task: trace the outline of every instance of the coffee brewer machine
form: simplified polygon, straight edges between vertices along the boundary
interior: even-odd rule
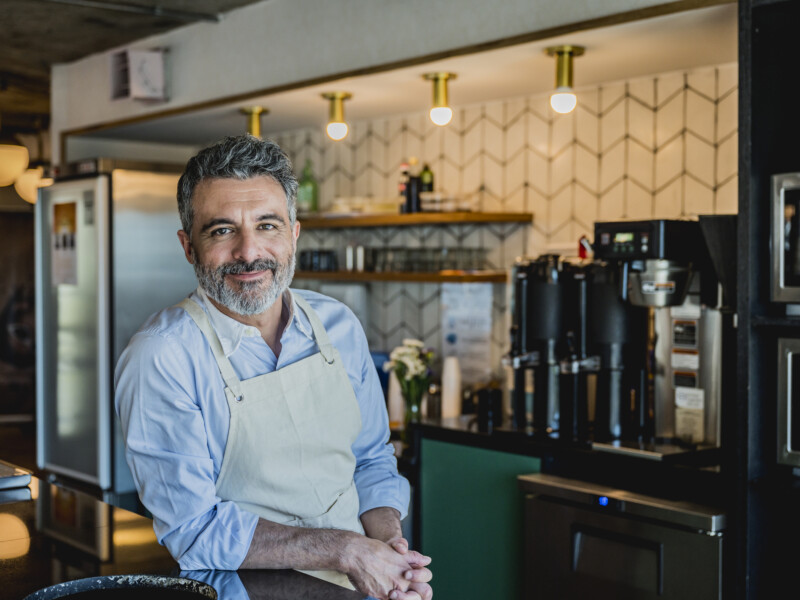
[[[518,259],[513,271],[511,350],[508,360],[514,370],[513,412],[516,429],[529,434],[556,437],[564,443],[592,444],[595,449],[619,452],[643,452],[653,459],[697,449],[719,447],[720,441],[723,347],[727,339],[729,361],[735,351],[731,287],[726,298],[720,296],[718,271],[731,262],[715,251],[713,264],[707,247],[723,248],[726,240],[735,239],[735,215],[700,217],[700,221],[664,220],[595,223],[594,259],[567,259],[550,253],[534,259]],[[727,272],[728,284],[735,277]]]
[[[594,399],[594,438],[600,440],[616,439],[633,430],[634,420],[626,411],[632,391],[640,389],[644,381],[644,359],[635,353],[646,327],[646,312],[626,305],[619,295],[620,273],[615,263],[564,258],[554,254],[546,254],[534,259],[518,259],[513,268],[512,318],[510,364],[514,371],[513,413],[516,428],[529,434],[552,436],[571,442],[588,441],[590,424],[589,395]]]
[[[594,447],[601,449],[640,449],[662,456],[700,447],[716,447],[720,445],[720,409],[722,382],[722,317],[718,280],[699,221],[679,220],[653,220],[649,221],[595,223],[594,258],[616,266],[620,273],[620,298],[630,306],[630,310],[645,309],[648,313],[646,335],[639,351],[646,359],[647,385],[638,401],[639,427],[636,436],[622,436],[609,444],[595,442]]]

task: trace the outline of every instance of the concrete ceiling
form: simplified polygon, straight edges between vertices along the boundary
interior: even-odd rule
[[[50,110],[50,70],[52,65],[76,60],[80,58],[197,21],[218,19],[221,14],[257,0],[0,0],[0,125],[5,133],[31,133],[48,126]]]
[[[247,120],[239,111],[242,106],[261,104],[270,111],[261,121],[263,135],[305,127],[324,126],[327,116],[327,105],[319,93],[335,90],[350,91],[354,97],[345,104],[347,120],[354,121],[428,111],[431,95],[430,83],[423,81],[421,75],[432,70],[457,72],[458,78],[450,84],[451,105],[458,107],[505,98],[543,93],[553,89],[555,60],[545,55],[544,49],[550,45],[566,43],[586,46],[585,55],[575,59],[575,87],[589,86],[649,75],[737,61],[737,4],[725,4],[612,26],[575,32],[554,38],[440,60],[426,64],[340,80],[215,107],[96,131],[86,137],[204,145],[225,136],[246,132]]]

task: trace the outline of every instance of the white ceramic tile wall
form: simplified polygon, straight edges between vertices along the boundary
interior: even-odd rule
[[[568,115],[558,115],[550,109],[547,94],[456,108],[450,126],[438,128],[423,113],[351,124],[351,134],[341,143],[330,142],[320,129],[287,132],[272,137],[287,150],[299,171],[307,158],[311,159],[319,182],[321,210],[329,209],[337,196],[396,197],[401,163],[412,155],[433,168],[437,188],[472,199],[476,211],[533,212],[532,226],[511,225],[430,227],[411,229],[308,231],[301,235],[300,248],[323,247],[341,249],[351,242],[373,246],[481,246],[487,248],[491,268],[509,268],[517,255],[537,255],[550,249],[575,248],[580,235],[590,235],[595,220],[693,217],[698,214],[737,212],[737,64],[728,64],[677,73],[668,73],[578,90],[578,108]],[[390,349],[405,337],[418,337],[439,350],[439,286],[432,284],[372,284],[369,340],[374,349]],[[505,286],[496,285],[492,357],[496,366],[507,345],[508,313]],[[315,282],[297,281],[296,285],[315,288]]]

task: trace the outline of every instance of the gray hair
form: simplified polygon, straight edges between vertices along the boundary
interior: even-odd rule
[[[293,171],[291,161],[283,150],[271,140],[262,140],[249,134],[228,137],[217,143],[202,150],[188,161],[184,171],[179,180],[177,195],[179,213],[183,230],[190,236],[194,214],[192,200],[197,186],[206,179],[235,179],[244,180],[259,176],[267,176],[273,179],[283,188],[287,201],[290,224],[294,226],[296,219],[296,200],[298,183]]]

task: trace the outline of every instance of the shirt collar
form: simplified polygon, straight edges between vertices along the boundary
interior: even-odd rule
[[[228,358],[237,350],[243,338],[248,337],[260,336],[260,331],[255,327],[244,324],[221,312],[208,297],[199,285],[195,292],[199,304],[205,308],[212,326],[220,341],[224,353]],[[307,337],[313,340],[313,333],[308,319],[297,306],[291,291],[287,288],[280,299],[289,310],[289,318],[281,339],[294,326]]]

